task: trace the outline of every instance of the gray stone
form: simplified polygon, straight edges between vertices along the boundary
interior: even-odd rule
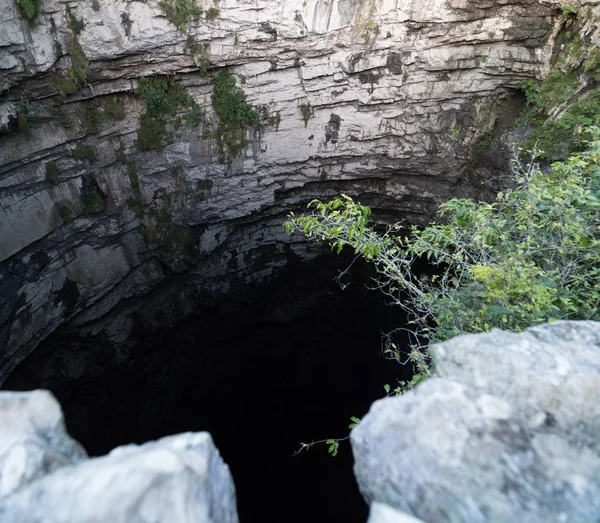
[[[155,523],[159,522],[198,523],[238,523],[235,491],[230,473],[208,433],[184,433],[139,446],[133,445],[119,447],[106,456],[85,461],[76,465],[58,470],[33,483],[0,502],[0,520],[4,523],[86,523],[93,521],[117,523]]]
[[[422,520],[413,517],[407,514],[399,512],[385,504],[375,502],[371,506],[369,516],[367,523],[423,523]]]
[[[58,403],[50,392],[42,390],[30,392],[0,392],[0,500],[35,480],[59,468],[77,463],[87,457],[83,448],[67,434],[61,409]]]
[[[370,503],[379,502],[427,521],[464,522],[597,522],[600,511],[600,458],[597,441],[600,410],[599,383],[600,322],[557,322],[533,328],[519,334],[497,331],[487,334],[462,336],[434,347],[432,351],[437,375],[406,395],[377,401],[351,435],[357,481],[365,499]]]

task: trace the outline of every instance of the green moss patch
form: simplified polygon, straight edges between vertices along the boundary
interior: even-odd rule
[[[259,117],[257,111],[247,102],[245,93],[236,84],[235,78],[229,72],[222,72],[215,78],[212,96],[212,104],[219,119],[219,123],[216,132],[216,137],[219,154],[219,162],[228,163],[242,151],[247,144],[247,128],[259,125]]]
[[[188,23],[198,19],[202,16],[202,9],[196,4],[195,0],[160,0],[158,5],[165,15],[169,22],[178,27],[181,31],[186,32]]]
[[[138,144],[142,150],[156,149],[161,150],[166,143],[171,140],[172,135],[167,128],[168,123],[174,124],[179,118],[179,124],[186,122],[193,126],[199,125],[202,120],[202,113],[200,108],[187,92],[185,88],[170,77],[155,77],[149,78],[141,77],[135,93],[146,103],[146,112],[142,115],[138,132]],[[178,112],[183,114],[178,117]]]
[[[87,160],[91,162],[96,162],[98,158],[96,149],[92,146],[84,145],[78,145],[71,153],[71,157],[81,160]]]
[[[40,0],[16,0],[16,2],[20,12],[24,18],[26,18],[30,26],[35,26],[35,20],[40,13],[41,15],[41,9]]]
[[[56,182],[59,175],[60,175],[60,171],[56,165],[54,161],[48,161],[50,162],[46,163],[45,170],[45,179],[50,182],[54,183]]]

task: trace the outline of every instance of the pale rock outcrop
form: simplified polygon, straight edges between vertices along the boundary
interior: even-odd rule
[[[387,217],[422,223],[433,217],[438,202],[455,195],[487,198],[505,182],[512,140],[512,121],[522,102],[514,89],[525,79],[544,76],[550,67],[563,0],[426,0],[373,1],[369,0],[220,0],[217,19],[188,22],[188,35],[169,23],[156,0],[125,2],[114,0],[69,2],[70,14],[85,25],[75,36],[63,1],[46,0],[33,28],[22,19],[13,0],[0,5],[0,206],[3,216],[0,225],[0,383],[53,332],[73,345],[113,347],[115,360],[125,359],[135,332],[148,332],[171,323],[235,288],[271,275],[292,256],[308,258],[318,251],[284,234],[281,224],[289,210],[300,211],[311,198],[352,194]],[[203,110],[202,124],[178,128],[162,151],[139,149],[136,133],[146,106],[133,92],[141,76],[174,75]],[[262,129],[248,132],[249,146],[228,165],[219,163],[214,130],[218,123],[210,102],[214,75],[224,69],[230,71],[263,117]],[[69,75],[74,35],[90,65],[86,83],[80,91],[60,97],[54,82]],[[206,47],[207,73],[202,73],[186,43],[189,35]],[[18,132],[15,116],[19,104],[31,113],[29,131]],[[96,208],[86,207],[82,194],[96,194]],[[595,39],[596,28],[592,20],[584,28]],[[82,145],[96,149],[94,155],[77,152]],[[122,108],[110,116],[109,104]],[[596,2],[585,4],[600,12]]]
[[[600,512],[600,451],[597,440],[600,409],[600,322],[556,322],[529,329],[519,334],[495,330],[488,334],[460,336],[431,348],[436,375],[405,396],[376,401],[351,436],[357,481],[365,499],[372,504],[380,503],[426,521],[471,522],[595,522]]]
[[[71,523],[96,521],[120,523],[170,521],[197,523],[238,523],[235,490],[229,469],[220,456],[209,433],[188,433],[167,437],[140,446],[130,445],[116,448],[106,456],[87,460],[82,448],[65,433],[60,406],[49,392],[40,390],[27,393],[0,393],[0,516],[0,520],[6,523]]]
[[[29,393],[7,392],[0,393],[0,500],[37,479],[59,468],[78,463],[87,457],[83,448],[66,433],[63,415],[60,406],[50,392],[40,390]]]

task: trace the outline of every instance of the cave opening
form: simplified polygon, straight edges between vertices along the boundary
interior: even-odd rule
[[[49,339],[41,357],[23,362],[4,384],[4,389],[23,390],[42,387],[50,389],[62,404],[70,434],[82,443],[90,455],[102,455],[119,445],[144,442],[180,432],[209,430],[235,481],[240,522],[365,522],[368,509],[358,490],[352,470],[353,462],[349,441],[341,442],[338,456],[332,458],[323,444],[293,456],[303,442],[348,436],[351,416],[363,417],[372,402],[385,395],[383,384],[410,379],[412,369],[385,359],[381,353],[381,334],[403,325],[406,320],[400,308],[389,306],[381,293],[372,289],[374,268],[346,251],[339,255],[327,252],[311,262],[295,261],[265,283],[249,285],[212,306],[205,307],[174,328],[140,338],[127,361],[74,379],[60,380],[61,373],[43,372],[44,376],[57,376],[40,384],[35,377],[42,366],[56,366],[62,346]],[[350,265],[340,284],[334,278]]]

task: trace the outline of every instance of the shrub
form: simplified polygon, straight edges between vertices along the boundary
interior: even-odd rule
[[[138,144],[142,150],[156,149],[161,151],[165,142],[171,138],[167,130],[167,125],[175,116],[179,109],[186,109],[184,119],[193,125],[198,125],[201,121],[202,115],[199,107],[196,103],[187,93],[184,87],[176,82],[174,78],[164,77],[157,77],[149,78],[141,77],[138,86],[135,91],[136,95],[143,99],[146,104],[146,111],[142,116],[140,121],[141,125],[138,131]]]
[[[205,15],[207,20],[213,21],[214,20],[218,17],[220,12],[218,8],[216,7],[210,7],[207,11]]]
[[[52,181],[50,182],[55,183],[57,179],[60,174],[60,171],[56,165],[54,161],[48,161],[50,162],[46,163],[45,170],[45,177],[47,181]]]
[[[181,31],[186,32],[188,23],[201,17],[202,13],[202,9],[196,5],[195,0],[160,0],[158,5],[162,11],[163,11],[169,22],[178,27]]]
[[[215,78],[212,96],[212,104],[219,119],[219,123],[216,132],[216,138],[219,151],[219,162],[224,163],[229,162],[239,154],[247,144],[246,134],[248,126],[257,126],[259,122],[258,112],[247,102],[245,92],[236,85],[236,79],[228,72],[222,72]]]
[[[66,17],[70,28],[74,35],[78,35],[82,32],[85,27],[85,23],[81,20],[77,19],[77,18],[71,9],[69,2],[66,5]]]
[[[21,13],[27,20],[30,26],[35,26],[35,18],[41,13],[41,9],[40,0],[17,0],[17,5]]]
[[[291,215],[285,226],[290,233],[300,229],[310,239],[329,241],[338,251],[349,245],[356,253],[373,262],[382,276],[382,286],[409,315],[419,338],[429,343],[444,340],[459,334],[488,331],[495,327],[516,331],[520,331],[531,325],[559,319],[600,319],[600,128],[591,128],[592,141],[586,152],[572,156],[565,162],[554,163],[550,172],[543,172],[534,161],[525,165],[515,158],[516,188],[498,194],[495,203],[476,202],[470,199],[453,199],[441,205],[439,214],[442,221],[420,229],[413,226],[409,234],[403,234],[399,223],[381,234],[368,224],[370,209],[355,202],[348,196],[326,203],[314,201],[308,206],[313,209],[312,215],[297,217]],[[432,275],[417,275],[410,269],[424,257],[438,270]],[[426,356],[414,348],[410,354],[422,373],[427,374]],[[402,356],[389,342],[386,351],[396,359]]]
[[[314,110],[310,104],[311,103],[304,103],[299,106],[299,108],[305,128],[307,127],[308,122],[310,118],[314,116]]]
[[[26,98],[22,97],[16,104],[17,112],[17,119],[19,130],[27,134],[30,132],[31,128],[39,118],[39,110],[31,104]]]
[[[78,145],[71,153],[72,157],[81,160],[87,160],[91,162],[95,162],[98,158],[96,149],[92,146],[82,145]]]
[[[58,209],[58,213],[61,218],[65,224],[67,224],[73,221],[72,211],[70,207],[65,204],[61,204]]]
[[[99,125],[104,119],[104,115],[99,111],[99,107],[92,101],[89,101],[84,104],[83,109],[83,122],[86,128],[86,131],[91,134],[97,134],[99,130]]]

